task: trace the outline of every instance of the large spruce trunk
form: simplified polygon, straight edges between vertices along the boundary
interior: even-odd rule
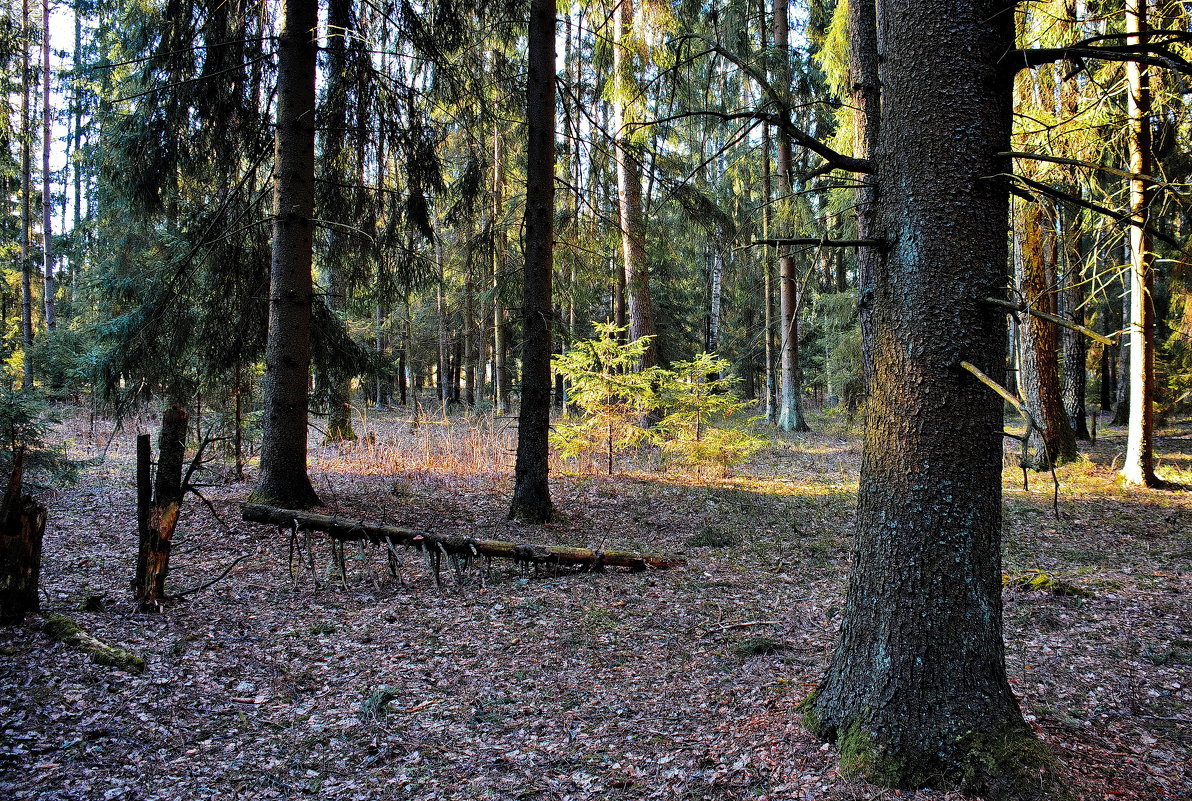
[[[550,367],[551,354],[555,137],[555,0],[532,0],[529,25],[527,99],[527,178],[524,251],[523,322],[525,339],[522,369],[522,387],[515,472],[515,486],[509,517],[530,522],[549,522],[552,511],[548,480],[549,424],[552,385]]]
[[[828,674],[806,705],[806,723],[814,732],[839,742],[843,769],[889,787],[960,785],[999,796],[1002,782],[1023,778],[1017,767],[1034,762],[1040,748],[1025,724],[1007,680],[1004,663],[1000,558],[1003,401],[958,364],[965,359],[1001,383],[1005,374],[1006,324],[1004,312],[981,301],[1004,292],[1007,278],[1007,185],[1001,177],[1011,166],[996,153],[1010,149],[1011,84],[997,62],[1014,45],[1012,4],[987,0],[911,0],[879,7],[879,29],[882,46],[882,121],[876,156],[876,223],[887,242],[883,263],[874,275],[872,386],[866,424],[856,538],[843,624]]]
[[[278,41],[277,120],[273,239],[266,365],[261,469],[253,497],[290,508],[308,508],[320,503],[307,474],[308,385],[310,380],[314,190],[315,95],[318,3],[314,0],[284,0],[282,29]]]
[[[0,625],[20,625],[27,615],[39,612],[39,583],[42,542],[48,511],[29,495],[23,494],[23,451],[18,450],[14,455],[13,469],[0,508]]]

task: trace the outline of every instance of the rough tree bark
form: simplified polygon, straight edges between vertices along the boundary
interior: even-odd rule
[[[878,7],[883,61],[882,123],[874,160],[877,194],[874,219],[887,244],[873,286],[873,380],[866,423],[856,538],[843,624],[827,677],[805,704],[805,722],[814,732],[838,742],[843,769],[889,787],[961,785],[996,797],[1025,779],[1037,779],[1042,749],[1025,724],[1007,679],[1004,663],[1000,558],[1003,401],[958,365],[967,359],[1000,383],[1005,373],[1006,321],[1003,311],[981,301],[1006,288],[1008,189],[1003,176],[1011,166],[996,153],[1009,149],[1012,85],[998,61],[1014,44],[1013,5],[1003,0],[910,0]]]
[[[1087,339],[1082,333],[1064,327],[1060,332],[1062,349],[1061,390],[1063,405],[1076,438],[1084,442],[1090,439],[1086,416],[1085,396],[1087,384]],[[1061,315],[1079,324],[1084,324],[1086,316],[1085,306],[1087,294],[1083,273],[1085,254],[1083,243],[1084,229],[1080,210],[1073,210],[1069,213],[1065,238],[1064,279],[1060,297]]]
[[[134,595],[143,611],[158,611],[166,599],[165,583],[169,570],[169,560],[183,495],[182,472],[189,415],[177,405],[172,405],[165,411],[159,438],[159,453],[155,480],[150,484],[150,451],[148,434],[138,436],[137,492],[139,548],[134,587]]]
[[[853,108],[853,137],[858,156],[872,160],[875,154],[881,122],[881,99],[876,0],[848,0],[849,56],[849,75],[850,97]],[[863,385],[867,393],[871,380],[873,346],[872,305],[873,279],[880,255],[876,248],[861,247],[857,249],[857,277],[858,311],[862,344],[862,367]],[[856,215],[858,239],[875,239],[874,204],[876,200],[876,190],[871,180],[865,180],[856,192]]]
[[[1030,446],[1033,455],[1030,467],[1036,470],[1045,470],[1073,460],[1078,456],[1075,437],[1063,405],[1059,376],[1059,342],[1058,325],[1029,314],[1022,314],[1019,321],[1020,341],[1019,390],[1031,415],[1039,427],[1031,433]],[[1018,204],[1015,260],[1017,289],[1020,296],[1031,308],[1051,314],[1056,312],[1056,275],[1058,246],[1054,224],[1043,208],[1042,201]]]
[[[278,48],[276,161],[274,185],[274,211],[269,320],[267,342],[261,469],[253,497],[292,508],[308,508],[320,503],[307,473],[308,386],[310,381],[314,191],[315,93],[318,0],[284,0]]]
[[[20,625],[27,615],[39,612],[39,582],[42,542],[48,511],[30,496],[22,493],[23,469],[23,450],[17,449],[13,459],[13,467],[0,508],[0,625]]]
[[[525,339],[522,368],[522,386],[514,490],[509,517],[543,524],[551,519],[552,509],[548,480],[548,437],[551,397],[552,297],[556,87],[555,0],[531,0],[528,45],[527,111],[527,182],[524,232],[524,277],[522,313]]]

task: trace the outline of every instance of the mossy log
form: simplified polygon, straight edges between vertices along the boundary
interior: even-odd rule
[[[119,647],[104,642],[84,631],[78,623],[72,619],[61,615],[50,615],[44,623],[43,631],[51,638],[76,647],[88,654],[94,663],[137,673],[144,671],[146,664],[143,658]]]
[[[498,540],[477,539],[464,536],[449,536],[325,515],[256,504],[244,504],[242,508],[243,519],[250,522],[273,524],[287,528],[323,532],[338,541],[367,541],[375,545],[388,543],[464,557],[504,558],[542,564],[589,567],[616,566],[637,570],[670,568],[684,564],[684,559],[664,555],[615,550],[598,550],[574,547],[524,544]]]

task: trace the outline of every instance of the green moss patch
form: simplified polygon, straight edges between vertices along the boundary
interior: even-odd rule
[[[89,634],[74,620],[61,615],[49,615],[44,622],[43,631],[50,638],[78,648],[88,654],[95,664],[112,667],[130,672],[139,673],[145,670],[146,664],[143,658],[124,649],[102,641]]]

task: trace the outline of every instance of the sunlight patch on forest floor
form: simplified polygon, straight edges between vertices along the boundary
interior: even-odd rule
[[[839,777],[834,754],[800,729],[794,707],[823,673],[840,616],[854,516],[860,448],[854,433],[787,435],[726,478],[637,467],[612,477],[567,466],[551,478],[558,519],[546,527],[507,522],[512,428],[487,452],[470,438],[486,424],[452,416],[450,426],[410,432],[407,415],[369,415],[374,442],[324,446],[312,435],[312,478],[329,512],[447,534],[677,553],[689,560],[684,569],[647,573],[559,573],[510,564],[473,565],[458,584],[447,566],[438,587],[423,557],[403,550],[396,580],[379,549],[348,546],[342,577],[325,539],[313,536],[291,576],[286,535],[239,521],[237,506],[249,487],[228,483],[209,490],[227,530],[193,500],[185,505],[171,586],[198,585],[246,554],[225,580],[157,616],[134,613],[127,585],[135,555],[132,433],[156,428],[148,419],[109,438],[110,424],[77,419],[66,422],[79,454],[108,453],[77,485],[51,494],[44,569],[45,611],[69,614],[91,633],[145,656],[149,668],[140,676],[103,669],[30,626],[3,633],[0,672],[0,792],[14,798],[242,798],[565,799],[894,799],[895,794]],[[1192,788],[1188,763],[1192,600],[1192,494],[1123,489],[1111,469],[1121,429],[1105,429],[1089,460],[1060,468],[1060,518],[1053,515],[1050,475],[1034,474],[1025,493],[1017,469],[1005,473],[1005,564],[1008,575],[1041,574],[1091,591],[1091,598],[1014,585],[1005,591],[1007,668],[1032,726],[1068,763],[1080,797],[1167,801]],[[1192,455],[1192,438],[1162,439],[1165,459]],[[922,791],[897,797],[925,801],[961,801],[956,793]],[[101,599],[93,612],[78,608],[89,596]]]

